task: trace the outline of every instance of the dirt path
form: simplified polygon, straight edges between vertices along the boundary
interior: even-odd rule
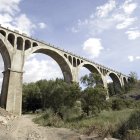
[[[33,122],[32,123],[32,118],[34,118],[30,115],[24,115],[20,117],[15,119],[9,123],[8,122],[7,126],[3,126],[3,129],[0,128],[2,131],[0,133],[0,140],[73,140],[73,136],[77,136],[79,135],[69,129],[61,128],[52,128],[39,126]]]

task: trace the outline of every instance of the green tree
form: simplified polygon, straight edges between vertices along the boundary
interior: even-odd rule
[[[105,88],[104,90],[104,87],[103,87],[101,78],[99,74],[95,74],[91,73],[88,75],[86,75],[81,78],[81,82],[87,86],[87,87],[82,93],[81,99],[83,111],[89,116],[91,112],[92,113],[95,114],[100,112],[105,106],[106,102],[106,96],[107,92]]]
[[[136,72],[130,72],[129,77],[129,82],[132,84],[136,84],[138,80],[138,77]]]
[[[100,75],[96,73],[91,73],[88,75],[86,75],[82,77],[81,78],[80,80],[82,84],[83,84],[87,87],[92,87],[96,85],[97,86],[102,86],[103,84],[102,80]]]
[[[42,108],[41,107],[41,96],[39,87],[34,83],[30,83],[28,84],[23,84],[23,98],[22,103],[23,111],[32,111],[34,113],[36,109]]]

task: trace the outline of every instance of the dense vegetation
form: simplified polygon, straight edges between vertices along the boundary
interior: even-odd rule
[[[88,135],[92,135],[93,132],[98,134],[98,136],[105,137],[110,135],[117,138],[126,139],[136,139],[140,137],[140,110],[139,112],[140,105],[140,101],[137,99],[140,95],[139,93],[136,94],[137,90],[140,86],[140,82],[138,81],[135,73],[130,73],[129,83],[120,89],[118,90],[114,89],[117,88],[111,82],[109,85],[109,93],[110,99],[106,101],[107,91],[102,85],[101,78],[98,74],[94,74],[90,73],[91,74],[85,76],[81,78],[81,82],[85,85],[86,89],[82,90],[77,83],[73,83],[69,84],[64,82],[62,79],[50,80],[49,81],[45,80],[41,80],[34,83],[24,84],[23,87],[23,112],[28,112],[39,113],[38,117],[34,120],[35,122],[45,126],[66,127],[79,130],[79,131]],[[119,91],[119,93],[116,92]]]

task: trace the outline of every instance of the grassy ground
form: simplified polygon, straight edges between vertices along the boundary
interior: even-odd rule
[[[47,125],[57,127],[63,127],[72,129],[76,130],[81,133],[83,134],[92,135],[93,133],[98,135],[100,136],[104,136],[111,135],[121,126],[123,122],[127,121],[128,119],[134,111],[133,109],[124,109],[126,110],[116,111],[102,111],[98,116],[94,117],[79,119],[79,118],[67,121],[63,121],[59,118],[55,116],[52,116],[50,121],[50,118],[46,119],[46,117],[45,115],[40,117],[35,118],[34,121],[39,124],[42,125],[46,126]],[[50,122],[53,122],[53,124],[50,124]]]

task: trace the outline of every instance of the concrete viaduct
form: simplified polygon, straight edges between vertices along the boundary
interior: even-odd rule
[[[79,70],[82,66],[83,67],[87,68],[90,72],[95,72],[100,74],[101,76],[104,87],[107,88],[107,81],[106,76],[110,76],[115,84],[116,84],[121,87],[122,86],[128,81],[128,76],[104,66],[88,60],[87,59],[68,52],[49,44],[42,41],[39,41],[30,37],[28,37],[25,33],[21,34],[17,31],[16,30],[12,31],[7,28],[0,26],[0,52],[2,56],[4,63],[3,81],[2,86],[1,95],[1,99],[0,101],[1,107],[6,108],[7,111],[20,115],[21,114],[22,98],[22,84],[23,70],[24,64],[26,60],[31,54],[36,53],[42,53],[47,55],[54,59],[57,62],[61,69],[64,77],[65,82],[78,82],[78,76]]]

